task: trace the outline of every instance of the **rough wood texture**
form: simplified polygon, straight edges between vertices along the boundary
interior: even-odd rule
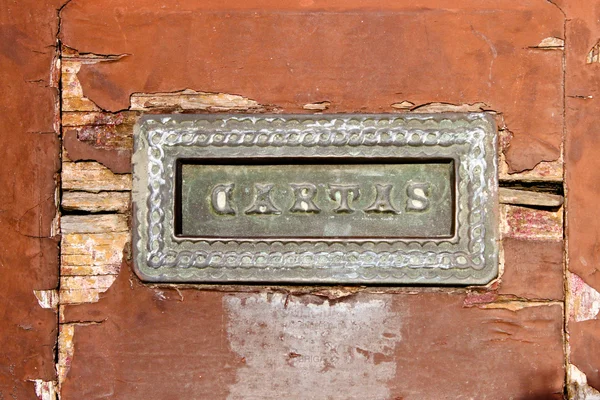
[[[62,168],[62,190],[68,190],[92,192],[113,191],[130,191],[132,186],[131,174],[113,174],[110,170],[99,163],[95,162],[64,162]]]
[[[547,207],[561,207],[564,201],[563,196],[546,193],[536,192],[528,190],[521,190],[505,188],[499,188],[499,202],[503,204],[536,206]]]
[[[64,234],[62,238],[61,246],[61,276],[70,275],[94,275],[117,274],[123,255],[123,249],[129,238],[129,232],[108,232],[106,233],[93,234],[83,233]]]
[[[130,192],[100,192],[96,193],[75,191],[73,192],[67,191],[63,192],[61,204],[63,209],[69,211],[85,211],[94,213],[111,211],[123,213],[128,211],[130,203]]]
[[[100,293],[106,291],[111,285],[119,271],[119,267],[123,258],[125,247],[130,240],[130,234],[127,222],[127,216],[122,214],[97,214],[93,215],[66,215],[61,218],[62,237],[61,246],[61,261],[60,304],[74,304],[98,301]]]
[[[56,366],[59,392],[60,394],[62,385],[67,375],[74,356],[74,344],[73,340],[75,328],[75,324],[64,324],[64,323],[59,326],[59,332],[57,344],[58,350],[58,358]]]
[[[61,219],[61,231],[63,234],[82,233],[96,233],[119,232],[127,232],[129,229],[126,215],[120,214],[102,214],[98,215],[64,215]]]
[[[69,59],[68,55],[65,51],[65,47],[63,45],[63,57],[61,73],[62,93],[61,91],[62,103],[62,112],[75,111],[100,111],[100,108],[91,101],[83,96],[83,91],[77,77],[82,62]]]

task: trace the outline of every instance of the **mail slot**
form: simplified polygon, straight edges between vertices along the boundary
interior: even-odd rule
[[[381,284],[485,284],[498,275],[496,131],[492,118],[483,113],[468,114],[356,115],[301,116],[295,115],[159,115],[142,117],[134,133],[134,267],[143,280],[165,282],[247,282]]]

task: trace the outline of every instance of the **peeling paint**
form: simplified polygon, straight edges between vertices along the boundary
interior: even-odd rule
[[[569,364],[567,373],[568,377],[568,382],[567,387],[569,395],[568,399],[575,400],[600,400],[600,392],[587,384],[587,376],[573,364]]]
[[[521,310],[525,308],[536,307],[549,306],[558,305],[562,305],[562,302],[540,301],[512,300],[514,301],[494,302],[490,303],[478,304],[477,307],[483,309],[504,309],[512,311],[517,311]]]
[[[436,102],[432,102],[430,103],[426,103],[412,108],[411,111],[415,112],[424,113],[456,112],[481,112],[485,111],[490,110],[490,107],[486,104],[482,102],[477,102],[470,104],[455,104]]]
[[[182,91],[163,93],[135,93],[130,96],[130,110],[139,111],[162,110],[169,110],[170,112],[183,111],[257,111],[262,112],[268,110],[267,106],[260,104],[256,101],[239,95],[223,93],[218,93],[197,91],[189,89],[182,90]]]
[[[317,102],[305,104],[302,109],[308,110],[321,111],[327,110],[331,104],[329,101],[320,101],[322,102]]]
[[[34,290],[33,292],[38,301],[40,307],[47,309],[52,309],[56,310],[58,306],[59,300],[58,290]]]
[[[101,294],[110,288],[119,272],[124,252],[130,241],[130,234],[126,214],[93,214],[91,215],[68,215],[62,217],[61,259],[60,296],[60,304],[75,304],[97,302]]]
[[[101,109],[91,100],[84,96],[80,82],[77,76],[82,63],[71,58],[63,58],[62,63],[61,85],[62,111],[101,111]]]
[[[361,291],[362,287],[334,287],[332,288],[324,288],[317,291],[310,293],[312,294],[328,298],[330,300],[335,300],[351,296]]]
[[[396,367],[393,357],[395,346],[401,339],[402,320],[400,315],[390,310],[391,296],[384,295],[365,301],[331,303],[327,300],[320,304],[304,303],[301,298],[289,298],[281,294],[263,294],[245,297],[226,296],[223,301],[228,314],[228,336],[230,346],[246,364],[237,370],[237,380],[230,388],[228,399],[279,399],[282,393],[286,393],[286,397],[296,399],[335,398],[351,390],[353,398],[385,399],[391,395],[386,384],[394,378]]]
[[[569,320],[572,321],[579,322],[594,319],[596,319],[600,311],[600,293],[596,290],[584,282],[578,275],[569,272],[568,276],[569,290],[570,296],[568,296],[569,310]]]
[[[586,59],[586,63],[589,64],[596,63],[600,63],[600,40],[598,40],[588,53]]]
[[[74,344],[73,340],[75,328],[75,324],[63,324],[59,326],[58,347],[58,361],[56,366],[58,385],[58,391],[60,394],[62,384],[66,379],[68,373],[74,356]]]
[[[415,106],[415,104],[409,101],[405,101],[407,100],[404,101],[391,104],[391,107],[395,109],[402,110],[404,111],[409,110]]]
[[[557,37],[546,37],[536,46],[535,46],[530,47],[534,49],[551,50],[563,50],[564,48],[564,39]]]
[[[96,193],[104,191],[131,191],[132,187],[132,178],[131,174],[115,174],[106,167],[99,163],[88,161],[86,162],[63,162],[62,169],[62,189],[66,190],[92,192]]]
[[[31,381],[34,382],[36,395],[39,400],[56,400],[57,398],[56,386],[56,382],[50,381],[44,381],[40,379],[36,379]]]
[[[500,180],[520,181],[529,182],[537,181],[558,182],[562,182],[563,178],[563,164],[562,157],[554,161],[543,161],[535,165],[536,166],[532,169],[516,173],[514,172],[510,172],[510,169],[504,158],[504,154],[501,154],[501,158],[499,164],[499,174]]]
[[[125,213],[129,210],[130,204],[130,192],[104,191],[96,193],[92,193],[80,191],[65,191],[62,196],[62,206],[64,210],[71,211],[84,211],[92,213],[105,212],[114,212]]]
[[[562,305],[562,303],[557,301],[534,301],[522,298],[512,295],[501,295],[494,292],[483,292],[478,291],[468,293],[463,302],[463,307],[469,308],[472,307],[476,307],[482,309],[506,309],[514,312],[526,308],[558,305]]]

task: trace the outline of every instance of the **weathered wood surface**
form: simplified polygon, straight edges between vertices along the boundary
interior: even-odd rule
[[[600,112],[600,96],[598,91],[600,23],[595,12],[598,6],[597,2],[564,2],[560,4],[568,18],[566,23],[565,82],[565,114],[566,120],[565,159],[567,166],[565,178],[568,200],[567,224],[568,250],[568,314],[567,331],[569,339],[569,380],[570,395],[574,398],[600,398],[600,314],[596,311],[600,310],[600,276],[599,272],[600,258],[600,220],[598,213],[600,170],[598,123]]]
[[[130,192],[98,192],[68,191],[64,191],[62,195],[62,206],[65,211],[85,211],[94,213],[111,211],[114,212],[124,213],[129,210],[131,197]]]
[[[562,206],[564,201],[563,196],[549,193],[538,192],[529,190],[524,190],[504,188],[499,188],[499,202],[502,204],[521,205],[526,206],[549,207],[555,208]]]
[[[89,215],[63,215],[61,219],[62,238],[61,243],[61,265],[60,298],[61,304],[71,304],[97,301],[100,294],[108,289],[118,273],[125,249],[130,240],[130,233],[127,214],[91,214]]]
[[[69,161],[68,148],[63,167],[63,210],[101,214],[63,216],[59,375],[63,399],[114,397],[135,399],[148,397],[275,398],[283,391],[298,399],[314,393],[314,386],[335,396],[398,398],[486,397],[491,398],[561,398],[564,380],[563,325],[563,219],[559,196],[501,188],[504,205],[501,210],[504,255],[503,276],[485,288],[450,289],[354,288],[329,301],[335,288],[303,288],[322,295],[294,294],[293,288],[146,285],[138,281],[127,262],[128,214],[124,201],[131,186],[130,174],[116,174],[97,161]],[[158,18],[156,25],[175,35],[183,25],[177,12],[168,21],[150,4],[143,17],[131,5],[119,10],[119,29],[136,33],[136,44],[109,39],[118,33],[111,4],[69,4],[64,9],[63,43],[95,54],[63,48],[63,116],[77,140],[107,151],[131,150],[134,119],[146,112],[433,112],[494,110],[503,135],[499,157],[501,181],[562,182],[562,44],[564,17],[554,5],[540,1],[527,5],[460,1],[450,15],[441,10],[432,26],[430,13],[416,4],[379,4],[388,12],[382,20],[353,2],[339,6],[354,13],[335,10],[317,15],[284,2],[261,11],[258,26],[241,10],[218,11],[223,4],[212,4],[210,17],[194,12],[188,18],[221,27],[212,40],[194,45],[201,57],[163,49],[157,54],[142,45],[154,34],[140,35],[136,27],[150,16]],[[261,43],[266,53],[278,50],[273,62],[245,57],[220,43],[247,24],[254,28],[240,33]],[[433,27],[436,48],[407,47],[407,43],[423,44],[421,27],[395,24],[406,8],[425,19],[421,26]],[[275,31],[285,24],[292,33],[307,24],[317,30],[298,44],[292,36],[275,38],[263,30],[266,21]],[[349,54],[371,54],[365,58],[348,60],[329,54],[326,64],[318,51],[332,43]],[[155,354],[163,354],[153,379],[145,379],[148,364],[156,362]],[[392,37],[403,57],[396,61],[385,42]],[[428,79],[419,79],[423,67],[413,60],[429,60]],[[347,41],[356,31],[379,41]],[[100,40],[81,27],[91,25],[105,36]],[[173,74],[172,63],[195,73]],[[457,40],[455,34],[468,22],[472,28]],[[269,8],[290,8],[296,12],[280,15]],[[198,73],[209,61],[214,64],[210,74]],[[336,26],[343,34],[337,37],[325,27]],[[456,59],[456,64],[438,63],[440,58]],[[284,66],[276,63],[284,58],[292,64]],[[230,64],[245,67],[231,71]],[[346,321],[357,322],[344,330]]]
[[[113,191],[130,191],[132,187],[132,179],[130,174],[113,174],[110,170],[99,163],[92,161],[87,162],[64,162],[62,168],[62,189],[66,190],[92,192]]]
[[[94,233],[117,232],[125,232],[129,230],[128,223],[128,216],[121,214],[95,214],[93,215],[64,215],[61,219],[61,231],[63,234],[82,233]]]
[[[56,377],[54,366],[54,350],[56,343],[57,317],[52,294],[58,285],[58,233],[55,229],[56,211],[56,180],[59,169],[60,132],[58,108],[58,77],[60,73],[60,64],[55,48],[58,25],[56,10],[64,2],[60,1],[42,2],[28,0],[17,2],[2,2],[0,14],[0,80],[2,88],[0,99],[0,354],[0,399],[24,399],[49,398],[54,392]]]

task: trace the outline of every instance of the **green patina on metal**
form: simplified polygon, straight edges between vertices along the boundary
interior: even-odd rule
[[[483,113],[467,114],[317,115],[156,115],[143,117],[136,127],[134,138],[134,267],[143,280],[158,282],[245,282],[377,284],[428,284],[461,285],[485,284],[497,276],[498,262],[496,129],[491,117]]]
[[[198,164],[184,163],[181,167],[181,214],[175,217],[180,219],[181,236],[203,237],[264,238],[290,237],[307,238],[333,237],[384,238],[448,238],[454,235],[454,206],[453,202],[454,182],[454,166],[452,161],[434,163],[423,162],[375,164],[370,163],[350,164],[307,164],[253,165],[249,159],[245,164],[231,165]]]

